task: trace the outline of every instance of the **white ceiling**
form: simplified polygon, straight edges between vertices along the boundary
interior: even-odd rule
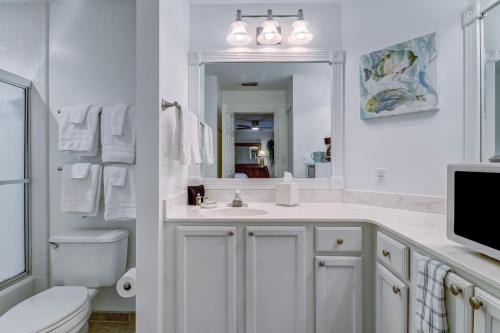
[[[222,63],[220,64],[207,64],[205,67],[205,74],[217,76],[221,84],[222,90],[285,90],[292,75],[297,74],[329,74],[331,69],[329,64],[323,63],[238,63],[234,64],[230,63]],[[258,82],[258,87],[241,87],[241,82]]]

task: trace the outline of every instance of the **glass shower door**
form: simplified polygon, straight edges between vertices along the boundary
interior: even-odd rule
[[[29,216],[28,211],[29,197],[28,124],[28,111],[29,81],[0,70],[0,289],[18,278],[29,273],[29,239],[28,224]]]

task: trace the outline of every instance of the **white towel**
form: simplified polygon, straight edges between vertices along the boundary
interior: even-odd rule
[[[204,123],[202,127],[203,135],[202,152],[203,162],[207,164],[213,164],[214,162],[213,137],[213,133],[211,127]]]
[[[99,120],[99,115],[100,107],[90,106],[86,112],[86,114],[81,123],[77,123],[81,118],[82,113],[80,113],[76,107],[66,108],[60,109],[61,112],[58,119],[59,127],[58,149],[62,151],[89,152],[96,148],[93,146],[98,144],[96,142]]]
[[[192,141],[191,139],[192,144],[191,148],[192,152],[193,162],[197,164],[199,164],[202,162],[200,144],[200,124],[199,119],[194,113],[190,112],[191,129]]]
[[[452,269],[446,265],[425,256],[419,260],[419,268],[417,278],[416,303],[415,318],[415,325],[418,333],[448,333],[448,328],[445,298],[444,281],[447,274]]]
[[[186,109],[181,109],[179,119],[180,132],[179,143],[179,157],[182,164],[186,165],[190,165],[192,160],[192,144],[193,146],[192,139],[193,141],[191,126],[192,126],[191,117],[191,112]]]
[[[111,112],[112,130],[111,128],[112,135],[116,136],[120,136],[124,134],[126,130],[125,125],[126,127],[126,115],[129,105],[124,103],[118,103],[112,107]]]
[[[104,190],[105,202],[104,219],[107,221],[120,221],[135,220],[136,216],[135,176],[135,165],[125,165],[113,164],[104,166]]]
[[[89,104],[80,104],[82,105],[78,105],[71,107],[61,109],[61,112],[69,112],[70,116],[70,122],[73,124],[82,125],[85,119],[90,106]]]
[[[97,164],[91,164],[87,177],[79,179],[72,178],[73,166],[74,165],[68,164],[63,166],[61,185],[61,212],[80,214],[87,216],[97,216],[98,211],[101,187],[102,167]]]
[[[135,157],[135,107],[131,106],[126,108],[122,121],[124,122],[122,135],[114,135],[113,133],[115,125],[113,120],[119,118],[115,112],[115,106],[111,107],[104,107],[101,117],[101,130],[102,158],[103,162],[134,163]],[[119,123],[117,127],[121,127]]]
[[[77,163],[72,165],[71,174],[71,178],[74,179],[84,179],[88,177],[90,168],[91,167],[91,163]]]
[[[83,152],[79,151],[66,151],[71,155],[73,155],[79,157],[77,158],[88,157],[93,157],[98,155],[100,143],[100,131],[99,116],[98,118],[97,129],[95,132],[95,136],[92,148],[90,151]],[[103,109],[99,106],[97,110],[99,114],[102,110]]]

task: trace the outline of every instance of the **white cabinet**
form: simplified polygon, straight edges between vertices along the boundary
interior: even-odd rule
[[[363,288],[362,273],[362,257],[315,257],[316,314],[316,333],[363,333],[363,315],[362,292]]]
[[[470,298],[470,305],[475,309],[474,314],[474,333],[500,333],[500,300],[479,288],[474,288],[474,296]]]
[[[279,332],[296,333],[306,333],[306,276],[305,257],[306,253],[305,238],[305,227],[246,227],[246,278],[245,282],[246,290],[246,333],[275,333]]]
[[[472,317],[473,319],[472,309],[469,303],[469,297],[472,296],[474,288],[472,284],[454,273],[448,273],[445,282],[445,298],[448,321],[449,333],[472,333]]]
[[[388,270],[379,263],[377,263],[376,278],[376,333],[406,333],[408,330],[408,286]]]
[[[236,244],[235,235],[236,231],[234,227],[217,227],[211,226],[201,227],[177,227],[176,234],[176,261],[177,297],[176,301],[177,315],[177,333],[236,333]]]

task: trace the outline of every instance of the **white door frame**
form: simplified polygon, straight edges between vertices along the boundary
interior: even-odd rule
[[[189,109],[199,115],[204,114],[204,82],[205,64],[216,63],[295,63],[326,63],[331,65],[332,89],[331,99],[332,99],[331,135],[333,144],[332,173],[330,179],[315,179],[297,178],[300,188],[307,189],[341,189],[344,185],[344,78],[345,52],[340,50],[318,51],[267,50],[248,51],[223,51],[193,52],[189,53]],[[206,178],[202,180],[207,189],[231,189],[235,187],[249,189],[273,189],[281,179],[228,179]]]

